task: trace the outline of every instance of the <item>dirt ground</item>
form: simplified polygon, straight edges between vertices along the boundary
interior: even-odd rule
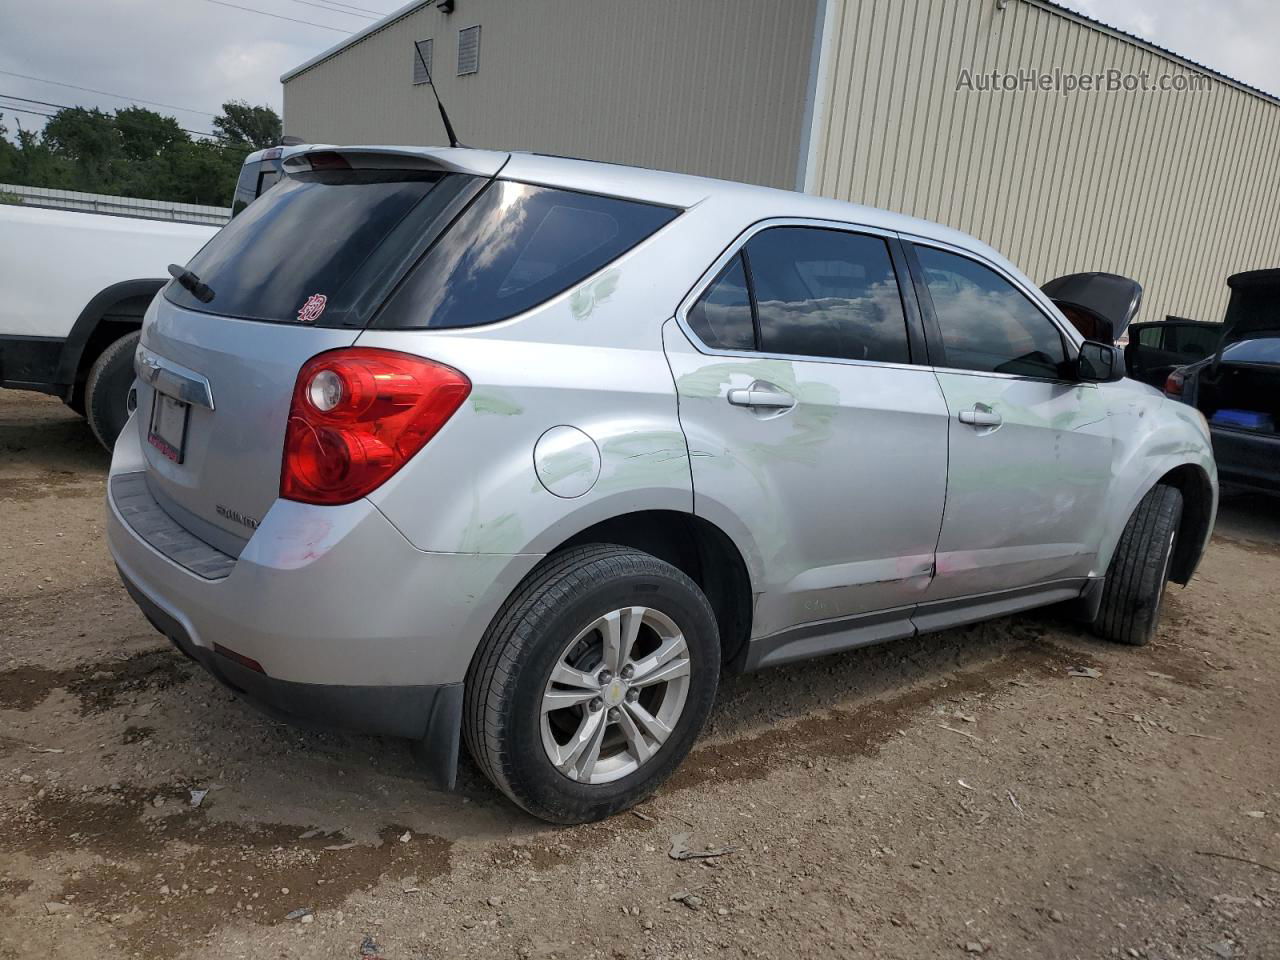
[[[1210,552],[1190,588],[1171,592],[1156,643],[1128,650],[1098,642],[1052,613],[1018,617],[726,681],[707,734],[674,780],[637,812],[578,829],[549,828],[517,812],[467,764],[454,795],[423,787],[404,743],[302,732],[260,717],[174,651],[148,625],[120,587],[103,541],[105,457],[83,424],[50,399],[0,390],[0,959],[22,958],[563,958],[791,957],[1280,958],[1280,505],[1258,498],[1229,498]],[[672,837],[689,833],[692,848],[733,848],[717,858],[673,860]],[[1093,667],[1101,677],[1071,677],[1073,667]]]

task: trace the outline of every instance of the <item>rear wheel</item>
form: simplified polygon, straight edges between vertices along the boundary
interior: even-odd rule
[[[652,793],[686,756],[710,712],[718,682],[720,655],[715,616],[700,589],[678,569],[648,554],[618,546],[592,544],[552,556],[523,583],[492,623],[469,671],[465,688],[464,735],[470,752],[486,775],[519,806],[542,819],[564,824],[596,820],[628,808]]]
[[[1164,595],[1183,505],[1181,492],[1172,486],[1157,485],[1142,500],[1125,527],[1107,572],[1100,609],[1092,625],[1093,631],[1103,638],[1131,645],[1146,645],[1154,634]]]
[[[93,362],[85,384],[84,405],[87,419],[95,436],[106,449],[111,450],[130,413],[129,396],[134,376],[133,361],[141,332],[134,331],[112,342]]]

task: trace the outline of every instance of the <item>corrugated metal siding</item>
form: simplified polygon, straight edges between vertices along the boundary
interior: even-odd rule
[[[786,187],[794,187],[817,0],[688,0],[660,3],[629,0],[552,0],[515,4],[501,0],[466,0],[465,13],[446,15],[427,5],[291,79],[284,86],[286,132],[317,142],[445,143],[429,88],[412,86],[412,42],[434,39],[435,78],[461,139],[468,144],[573,155]],[[454,77],[459,29],[480,23],[484,39],[479,73]]]
[[[1147,290],[1141,319],[1162,319],[1166,314],[1221,320],[1227,300],[1226,276],[1239,270],[1280,265],[1280,105],[1214,78],[1203,92],[1130,93],[976,92],[956,88],[962,67],[975,74],[1026,69],[1097,73],[1112,68],[1154,76],[1192,72],[1179,61],[1028,0],[1014,0],[1001,12],[992,0],[829,0],[836,4],[826,77],[828,109],[818,142],[817,192],[943,222],[975,235],[999,249],[1040,282],[1068,272],[1102,269],[1135,277]]]

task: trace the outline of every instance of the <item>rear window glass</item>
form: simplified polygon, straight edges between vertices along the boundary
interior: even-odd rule
[[[214,294],[206,304],[175,282],[168,285],[165,296],[171,301],[189,309],[222,315],[279,322],[305,322],[328,326],[362,324],[370,295],[400,273],[420,252],[424,237],[464,177],[446,177],[433,172],[332,170],[300,173],[281,180],[218,233],[187,266]],[[446,180],[451,187],[436,190]]]
[[[1223,352],[1223,359],[1235,362],[1248,363],[1280,364],[1280,336],[1238,341],[1227,346]]]
[[[508,181],[495,181],[436,243],[406,279],[374,323],[379,328],[455,328],[486,324],[513,317],[551,298],[582,281],[654,233],[678,214],[677,209]]]

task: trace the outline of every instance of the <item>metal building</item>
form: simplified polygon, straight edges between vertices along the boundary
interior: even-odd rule
[[[800,189],[937,220],[975,235],[1004,252],[1039,282],[1067,272],[1102,269],[1134,276],[1147,288],[1142,320],[1172,315],[1217,320],[1225,311],[1227,274],[1280,263],[1280,100],[1137,38],[1042,0],[529,0],[416,0],[283,76],[286,131],[317,143],[444,143],[444,136],[417,52],[420,48],[463,140],[472,145],[565,154]]]

